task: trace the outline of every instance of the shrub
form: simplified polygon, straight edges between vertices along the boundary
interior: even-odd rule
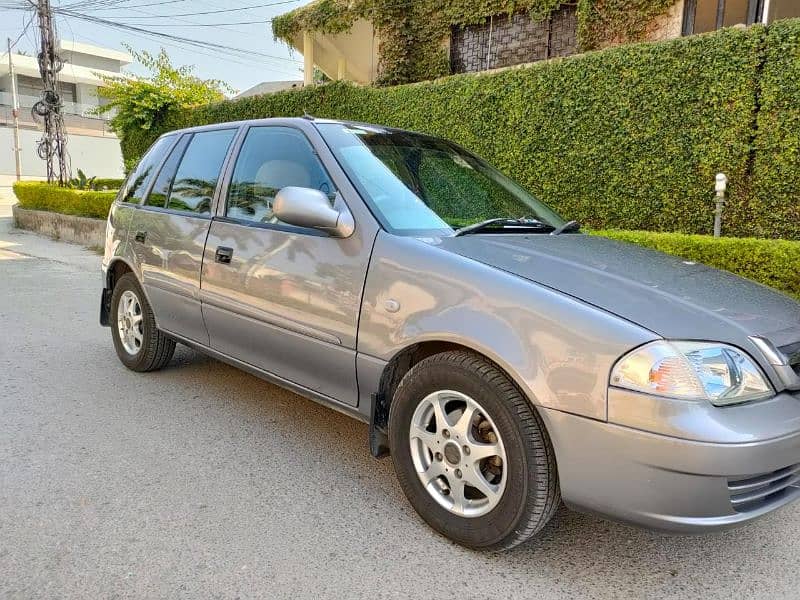
[[[710,233],[713,223],[713,184],[715,172],[725,171],[731,181],[729,206],[724,225],[727,235],[753,235],[755,223],[766,236],[772,213],[747,211],[753,130],[756,111],[756,82],[762,60],[765,27],[755,26],[745,30],[735,28],[665,42],[629,45],[492,73],[459,75],[422,83],[386,88],[362,87],[338,83],[218,103],[172,115],[160,131],[122,131],[126,160],[139,156],[160,132],[178,127],[252,118],[301,115],[307,112],[316,116],[364,121],[412,129],[452,139],[484,157],[570,219],[576,219],[593,228],[615,228]],[[800,222],[782,234],[800,238]]]
[[[761,79],[760,104],[755,141],[755,155],[753,177],[753,197],[749,211],[756,215],[769,215],[769,219],[757,219],[754,225],[754,234],[772,237],[787,237],[800,238],[800,19],[777,22],[770,26],[766,44],[766,58]]]
[[[109,209],[116,195],[116,191],[86,191],[64,188],[41,182],[18,182],[13,185],[14,192],[19,202],[19,206],[24,209],[48,211],[77,216],[105,219],[108,215]]]
[[[715,238],[710,236],[636,231],[612,231],[593,232],[609,238],[633,243],[731,272],[775,288],[800,299],[800,242],[794,241],[747,238]]]

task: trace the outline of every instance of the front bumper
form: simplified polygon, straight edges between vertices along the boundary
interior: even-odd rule
[[[748,522],[800,498],[800,431],[774,438],[738,443],[703,442],[647,432],[629,427],[594,420],[550,409],[540,409],[555,449],[563,499],[570,508],[592,512],[616,520],[653,529],[678,533],[699,533],[729,528]]]

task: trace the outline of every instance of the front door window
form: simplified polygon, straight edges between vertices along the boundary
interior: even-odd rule
[[[326,171],[315,154],[311,145],[303,133],[293,128],[272,126],[268,127],[253,127],[248,132],[237,160],[229,188],[225,215],[231,219],[260,223],[279,223],[272,210],[272,203],[277,192],[284,187],[291,186],[318,189],[333,199],[335,189]]]

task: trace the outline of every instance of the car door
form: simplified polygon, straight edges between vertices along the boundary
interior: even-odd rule
[[[248,364],[323,395],[351,405],[357,405],[355,366],[356,335],[361,296],[377,225],[369,219],[358,219],[363,205],[355,207],[356,233],[345,239],[332,237],[321,231],[280,223],[271,211],[276,192],[289,185],[322,190],[332,199],[340,192],[351,208],[358,198],[313,127],[306,133],[290,125],[253,125],[244,134],[215,218],[211,224],[203,264],[201,296],[212,348]],[[327,154],[327,168],[321,160],[320,151]]]
[[[223,164],[237,130],[230,128],[183,134],[173,147],[161,168],[135,217],[133,243],[142,274],[142,283],[160,329],[203,344],[208,345],[208,336],[202,317],[199,293],[203,250],[214,208],[213,204]]]

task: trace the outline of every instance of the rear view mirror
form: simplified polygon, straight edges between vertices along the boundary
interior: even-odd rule
[[[272,207],[274,216],[283,222],[288,224],[322,230],[335,237],[345,238],[350,236],[354,230],[354,223],[352,215],[338,196],[335,205],[331,206],[328,196],[319,190],[308,188],[289,186],[281,189],[275,196]]]

